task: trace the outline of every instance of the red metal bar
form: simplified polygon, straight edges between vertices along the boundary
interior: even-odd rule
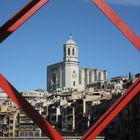
[[[47,134],[48,137],[53,140],[64,140],[64,138],[56,131],[57,130],[53,128],[48,121],[43,118],[38,112],[38,110],[37,112],[28,101],[23,97],[22,96],[6,79],[1,75],[3,74],[0,74],[0,88],[16,103],[18,107],[22,109],[33,121],[45,134]]]
[[[89,130],[82,138],[82,140],[92,140],[98,136],[102,131],[117,115],[131,100],[139,93],[140,93],[140,78],[138,79],[137,79],[125,93],[113,104],[114,105],[110,107],[103,115]]]
[[[45,119],[28,103],[9,82],[0,74],[0,88],[2,88],[4,92],[6,92],[11,99],[35,122],[51,139],[56,140],[60,140],[64,138],[49,124],[47,120],[43,120]],[[109,123],[128,103],[134,96],[140,92],[140,79],[138,79],[124,95],[103,115],[95,124],[82,138],[83,139],[89,140],[93,140]],[[33,0],[30,2],[12,18],[8,21],[1,27],[0,28],[0,43],[5,39],[19,27],[29,18],[46,3],[49,1],[47,0]],[[112,9],[106,4],[104,0],[92,0],[96,5],[112,22],[130,41],[139,51],[140,49],[140,40],[137,36]]]
[[[20,10],[17,14],[7,21],[4,25],[0,27],[0,44],[3,41],[11,34],[17,29],[27,20],[36,12],[44,5],[49,1],[47,0],[31,0],[27,5]]]
[[[140,38],[128,27],[125,23],[110,7],[104,0],[92,0],[93,3],[103,12],[116,27],[125,35],[125,38],[126,36],[128,40],[140,51]]]

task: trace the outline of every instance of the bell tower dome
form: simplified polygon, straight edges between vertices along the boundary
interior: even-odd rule
[[[76,42],[72,39],[72,36],[71,33],[68,39],[64,45],[64,57],[63,61],[66,62],[77,62],[78,63],[79,62],[78,57],[78,46]]]

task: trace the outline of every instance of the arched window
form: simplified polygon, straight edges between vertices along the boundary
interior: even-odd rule
[[[72,53],[73,51],[73,56],[75,53],[75,49],[73,47]]]
[[[70,55],[70,48],[68,48],[68,55]]]

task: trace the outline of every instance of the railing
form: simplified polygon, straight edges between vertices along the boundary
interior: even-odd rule
[[[51,140],[47,137],[14,137],[16,138],[10,137],[0,137],[0,140]],[[64,139],[67,140],[80,140],[81,138],[81,136],[64,136]],[[100,137],[98,137],[94,140],[103,140],[106,138],[102,137],[98,136]]]

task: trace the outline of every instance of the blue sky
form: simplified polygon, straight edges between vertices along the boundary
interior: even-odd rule
[[[63,45],[68,38],[70,33],[72,33],[73,38],[79,45],[79,59],[81,67],[90,67],[108,70],[108,74],[109,78],[113,76],[126,75],[130,72],[132,73],[136,73],[140,72],[140,54],[133,46],[116,28],[96,7],[90,0],[50,0],[48,4],[47,4],[40,10],[21,27],[14,33],[9,37],[2,43],[0,45],[0,72],[20,91],[32,90],[39,88],[46,88],[46,66],[63,60]],[[124,0],[122,3],[121,0],[106,0],[109,4],[124,20],[135,33],[140,37],[140,5],[139,0],[129,0]],[[24,5],[29,1],[27,0],[14,0],[10,1],[6,0],[2,0],[0,6],[0,26],[11,17],[17,11]]]

